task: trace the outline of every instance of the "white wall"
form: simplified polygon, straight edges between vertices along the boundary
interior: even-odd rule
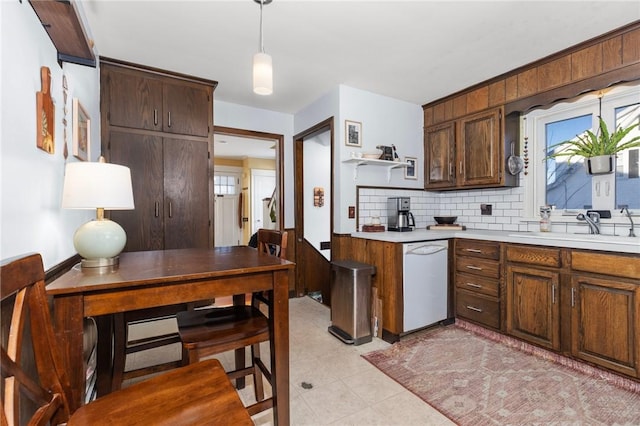
[[[331,250],[321,250],[320,242],[331,240],[331,218],[330,214],[331,202],[331,137],[330,132],[324,132],[316,136],[306,139],[303,144],[303,155],[304,186],[303,190],[304,218],[304,236],[327,260],[331,260]],[[314,187],[321,187],[324,191],[324,206],[314,206]]]
[[[348,206],[356,206],[356,185],[364,185],[403,188],[423,188],[424,184],[422,165],[424,161],[423,148],[423,111],[421,106],[345,86],[340,86],[340,111],[336,134],[335,147],[336,163],[334,167],[338,184],[335,211],[334,229],[338,233],[347,233],[356,231],[356,219],[348,219]],[[352,151],[375,152],[377,145],[396,146],[401,161],[406,156],[417,158],[417,180],[408,180],[404,178],[404,172],[402,168],[391,170],[391,179],[387,181],[387,167],[369,166],[359,167],[357,180],[354,180],[353,164],[345,164],[341,162],[349,159]],[[362,122],[362,147],[359,149],[345,146],[345,120]]]
[[[63,155],[64,142],[62,76],[66,75],[68,86],[67,111],[67,143],[71,154],[72,128],[72,98],[77,97],[91,116],[91,159],[95,160],[99,154],[100,139],[99,98],[99,69],[65,63],[61,69],[56,60],[56,50],[28,2],[2,1],[0,7],[1,56],[0,75],[1,84],[0,139],[0,258],[6,258],[30,252],[37,252],[42,254],[46,269],[76,254],[71,240],[76,228],[94,216],[96,212],[63,210],[60,206],[65,162]],[[41,91],[40,66],[48,66],[51,71],[51,92],[55,107],[55,151],[53,155],[36,148],[36,92]],[[68,161],[77,161],[70,153]]]
[[[284,210],[284,228],[294,228],[294,178],[292,141],[293,137],[293,125],[294,119],[293,115],[245,106],[216,100],[214,92],[214,125],[284,135],[284,159],[282,159],[284,167],[284,186],[283,190]]]

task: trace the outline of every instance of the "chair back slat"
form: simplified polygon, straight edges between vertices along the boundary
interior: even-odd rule
[[[35,425],[58,424],[66,422],[69,416],[67,397],[70,388],[56,344],[45,288],[43,267],[41,255],[33,254],[7,260],[0,265],[0,293],[3,309],[11,309],[11,320],[7,337],[2,342],[0,362],[3,382],[5,389],[2,402],[3,412],[0,417],[3,424],[12,425],[24,424]],[[30,344],[33,349],[33,356],[37,378],[33,377],[33,369],[28,364],[30,359],[22,348]],[[22,406],[28,399],[35,408],[29,414],[29,420],[20,418],[27,410]],[[31,332],[25,331],[28,324]]]
[[[257,242],[258,240],[258,250],[262,253],[276,256],[284,259],[286,258],[287,248],[288,232],[261,228],[258,231]]]

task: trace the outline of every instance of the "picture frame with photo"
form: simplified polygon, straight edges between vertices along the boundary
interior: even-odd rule
[[[404,157],[404,162],[409,164],[405,168],[405,173],[404,175],[405,179],[411,179],[416,180],[417,178],[417,158],[413,157]]]
[[[91,120],[89,115],[77,98],[74,98],[72,107],[73,109],[73,145],[72,152],[75,157],[83,161],[88,161],[90,157],[90,138]]]
[[[345,120],[345,145],[353,147],[362,147],[362,123],[354,121]]]

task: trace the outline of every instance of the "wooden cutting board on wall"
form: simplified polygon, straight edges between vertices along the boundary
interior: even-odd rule
[[[50,69],[47,67],[41,67],[41,91],[36,93],[36,123],[37,147],[53,155],[55,148],[54,135],[55,133],[55,111],[50,89],[51,78],[50,77]]]

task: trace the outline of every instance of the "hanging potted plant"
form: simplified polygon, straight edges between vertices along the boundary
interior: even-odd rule
[[[635,128],[639,126],[637,122],[625,128],[621,127],[617,128],[614,132],[610,133],[604,120],[599,116],[599,128],[596,134],[588,129],[582,134],[573,139],[561,142],[550,147],[546,159],[561,157],[568,157],[568,163],[575,156],[586,158],[585,164],[589,174],[599,174],[610,173],[614,170],[615,158],[617,153],[630,148],[640,147],[640,136],[636,136],[626,141],[622,140]]]

